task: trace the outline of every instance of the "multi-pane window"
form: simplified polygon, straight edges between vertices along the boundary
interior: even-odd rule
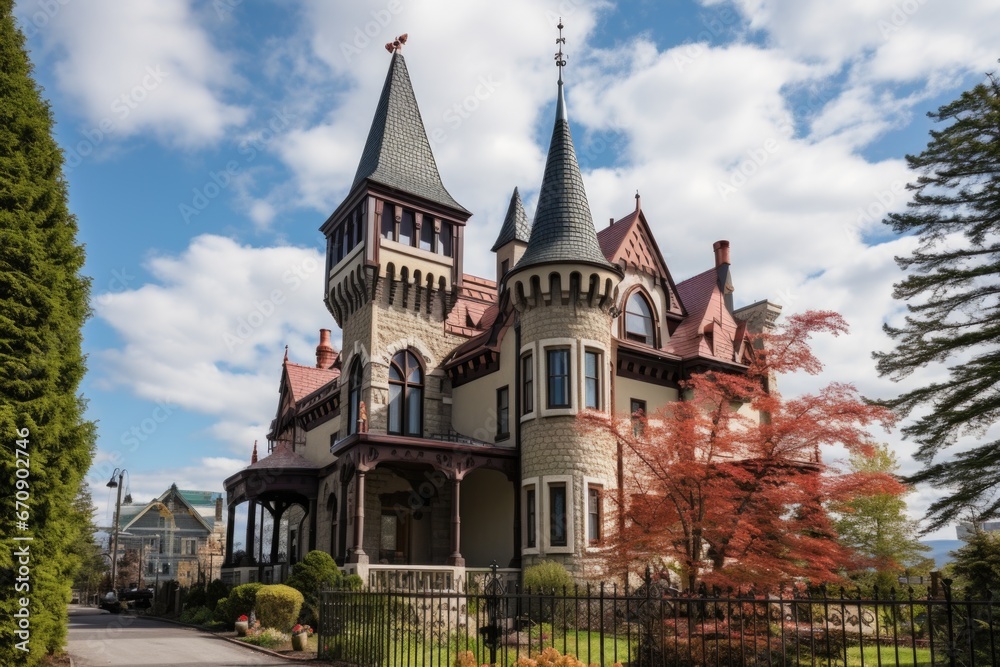
[[[534,376],[533,358],[531,354],[527,354],[522,357],[522,410],[525,415],[534,411],[534,389],[533,374]]]
[[[496,403],[497,417],[497,437],[507,437],[509,434],[509,387],[505,386],[497,389]]]
[[[355,358],[351,366],[348,386],[349,390],[348,407],[348,416],[347,433],[352,434],[358,432],[360,413],[361,391],[363,376],[362,364],[359,358]]]
[[[600,486],[592,485],[588,486],[587,509],[588,538],[591,545],[595,545],[599,543],[601,539],[602,513],[602,490]]]
[[[563,348],[547,350],[547,408],[564,408],[570,406],[570,384],[569,349]]]
[[[382,214],[380,224],[380,235],[385,239],[395,240],[395,207],[387,202],[383,202]]]
[[[414,245],[415,221],[415,215],[413,211],[403,209],[399,227],[399,242],[405,245]]]
[[[453,257],[453,229],[451,224],[446,222],[441,222],[439,235],[438,248],[438,252],[443,255],[449,257]]]
[[[533,487],[526,489],[525,497],[526,535],[526,546],[529,548],[535,548],[537,544],[536,538],[537,532],[536,490]]]
[[[164,574],[169,574],[169,563],[164,563],[162,564],[161,573]]]
[[[197,551],[197,539],[184,539],[183,550],[184,555],[196,555]]]
[[[584,375],[585,373],[585,407],[593,409],[600,409],[600,401],[601,391],[600,378],[601,356],[599,352],[587,350],[585,353]]]
[[[568,543],[567,506],[567,488],[565,483],[551,483],[549,487],[549,545],[555,547],[565,547]]]
[[[434,235],[434,226],[433,219],[425,215],[423,218],[420,230],[420,238],[419,247],[424,250],[429,251],[433,251]]]
[[[392,434],[422,436],[423,370],[415,355],[406,349],[395,354],[390,365],[389,376],[389,417],[388,432]]]
[[[634,292],[628,299],[625,316],[625,333],[627,339],[649,345],[653,345],[655,341],[655,332],[652,311],[645,297],[638,292]]]

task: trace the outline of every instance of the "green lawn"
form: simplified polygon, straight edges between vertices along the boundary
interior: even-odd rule
[[[859,667],[863,664],[867,667],[874,667],[880,665],[884,667],[894,666],[899,667],[928,667],[932,665],[930,649],[920,648],[915,650],[911,647],[900,647],[898,663],[896,657],[896,650],[891,647],[881,646],[883,647],[865,646],[863,654],[863,661],[860,647],[849,647],[847,653],[847,662],[846,667]]]

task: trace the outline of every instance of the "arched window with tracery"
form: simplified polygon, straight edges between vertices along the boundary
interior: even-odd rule
[[[360,358],[355,358],[350,368],[348,387],[349,391],[348,404],[348,415],[347,434],[353,434],[358,432],[358,424],[360,413],[361,392],[363,379],[363,370]]]
[[[393,355],[389,371],[389,403],[388,432],[392,434],[413,436],[422,437],[422,410],[424,383],[423,369],[415,355],[407,349]]]
[[[625,337],[629,340],[649,345],[655,345],[655,326],[652,308],[643,294],[637,290],[628,298],[625,315]]]

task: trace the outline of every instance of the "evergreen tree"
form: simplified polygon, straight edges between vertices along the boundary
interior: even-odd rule
[[[953,559],[950,569],[954,577],[954,589],[957,594],[981,596],[988,590],[995,594],[1000,593],[1000,534],[981,530],[976,530],[964,546],[952,553]]]
[[[986,81],[928,115],[947,127],[931,131],[931,140],[920,155],[906,157],[911,170],[920,175],[907,188],[915,193],[905,212],[889,214],[884,222],[900,233],[915,234],[920,243],[910,256],[896,258],[901,268],[911,273],[895,286],[894,297],[907,302],[908,315],[902,327],[885,326],[886,333],[897,342],[894,351],[874,353],[880,374],[900,381],[919,367],[953,361],[946,378],[906,392],[885,404],[905,415],[918,408],[923,412],[902,431],[920,445],[916,457],[926,466],[908,480],[950,489],[948,496],[930,505],[931,531],[957,518],[964,507],[985,502],[985,517],[1000,514],[1000,498],[993,495],[1000,472],[1000,440],[991,439],[943,461],[934,459],[964,436],[983,436],[1000,416],[1000,238],[1000,80],[989,74]]]
[[[52,136],[52,116],[34,80],[21,33],[14,22],[12,0],[0,0],[0,439],[3,454],[0,460],[0,565],[0,664],[36,665],[45,653],[60,651],[66,640],[69,591],[79,562],[70,547],[79,534],[79,511],[73,507],[85,471],[91,466],[94,441],[94,425],[83,420],[84,404],[77,391],[85,369],[81,346],[81,328],[88,313],[89,281],[79,274],[84,262],[84,250],[76,241],[77,225],[67,206],[67,187],[62,175],[63,156]],[[23,599],[28,600],[26,623],[17,616]],[[15,506],[15,492],[21,492],[22,506]]]
[[[905,494],[881,492],[876,488],[841,503],[835,504],[832,508],[838,517],[834,524],[841,542],[856,554],[856,560],[849,573],[855,582],[867,589],[876,586],[883,592],[898,586],[898,576],[909,570],[914,574],[930,570],[922,554],[930,549],[918,541],[919,526],[906,515]],[[854,454],[849,458],[850,470],[863,478],[868,475],[898,475],[898,461],[886,445],[879,445],[871,456]]]

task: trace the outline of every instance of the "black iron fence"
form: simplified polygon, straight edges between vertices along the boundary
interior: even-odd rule
[[[577,665],[625,665],[630,667],[871,666],[1000,666],[1000,628],[993,618],[997,603],[990,599],[954,598],[946,585],[940,598],[917,597],[911,591],[861,598],[842,591],[789,592],[776,595],[737,594],[688,596],[660,586],[648,578],[640,587],[594,586],[557,592],[539,593],[509,589],[500,575],[475,581],[455,592],[403,590],[324,591],[321,595],[318,645],[321,658],[367,667],[476,667],[483,664],[525,667],[573,667]]]

